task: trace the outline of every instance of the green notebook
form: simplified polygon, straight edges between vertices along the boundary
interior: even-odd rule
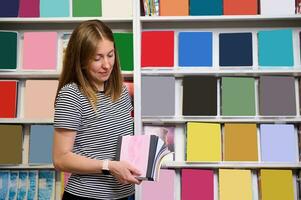
[[[222,115],[225,116],[254,116],[255,114],[255,82],[254,78],[239,78],[226,77],[222,78],[222,85],[221,94],[222,100],[221,104],[222,108]]]
[[[122,71],[133,71],[133,33],[114,33],[114,37],[115,43],[118,53],[120,61],[120,63]]]
[[[18,33],[16,32],[14,32],[0,31],[0,70],[9,70],[16,69],[17,65],[17,37]]]
[[[91,17],[102,16],[101,1],[102,0],[73,0],[73,12],[72,16],[75,17]]]

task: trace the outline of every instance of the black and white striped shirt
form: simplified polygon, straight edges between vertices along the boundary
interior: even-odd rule
[[[79,89],[76,84],[72,83],[65,86],[61,89],[56,100],[54,123],[54,128],[64,128],[74,130],[77,132],[74,144],[73,151],[75,153],[89,158],[102,160],[105,159],[114,160],[117,146],[117,140],[119,136],[129,135],[133,135],[133,119],[131,115],[132,107],[130,96],[125,86],[123,86],[121,95],[118,101],[112,102],[111,98],[100,92],[97,95],[98,100],[97,111],[94,111],[88,100]],[[100,174],[72,174],[69,180],[65,190],[74,195],[91,198],[100,199],[119,199],[130,195],[134,193],[134,186],[130,184],[124,185],[120,184],[113,176]]]

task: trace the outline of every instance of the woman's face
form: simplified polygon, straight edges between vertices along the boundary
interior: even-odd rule
[[[100,41],[99,42],[97,46],[96,53],[90,62],[89,66],[88,67],[88,71],[91,77],[92,77],[92,81],[100,92],[104,90],[104,82],[109,79],[110,76],[114,65],[115,57],[114,48],[114,44],[110,40],[104,39]]]

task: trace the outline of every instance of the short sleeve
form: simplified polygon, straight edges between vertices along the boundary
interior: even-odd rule
[[[123,90],[122,92],[125,98],[126,107],[129,112],[132,112],[133,110],[132,99],[130,95],[129,94],[127,87],[124,85],[123,86]]]
[[[81,97],[80,92],[75,88],[71,86],[64,86],[60,91],[56,100],[55,108],[54,123],[54,128],[64,128],[78,131],[81,123],[81,118],[82,114],[81,103],[80,104]]]

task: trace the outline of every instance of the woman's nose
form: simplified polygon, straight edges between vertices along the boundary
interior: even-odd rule
[[[102,67],[106,69],[109,69],[110,67],[109,59],[108,58],[104,58],[106,59],[103,59]]]

